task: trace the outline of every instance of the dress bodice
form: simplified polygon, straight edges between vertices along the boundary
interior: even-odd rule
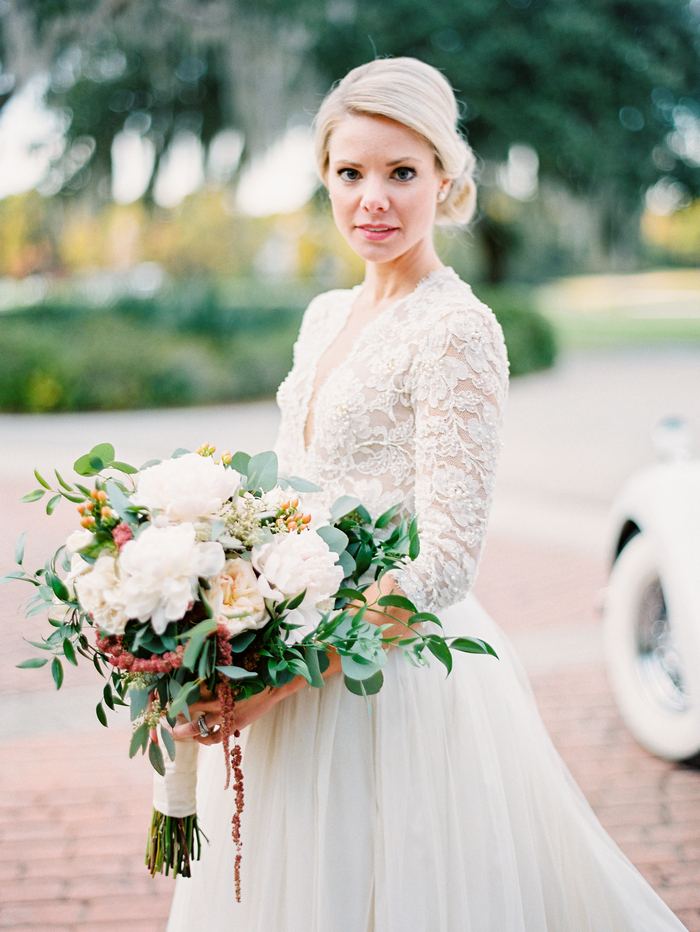
[[[315,298],[305,314],[294,352],[294,366],[277,393],[282,418],[277,447],[281,470],[318,482],[330,502],[341,494],[355,494],[375,516],[399,502],[402,514],[418,513],[421,550],[419,558],[395,575],[399,585],[421,610],[432,610],[457,602],[472,585],[486,527],[500,443],[501,414],[507,391],[507,359],[501,329],[493,314],[449,268],[431,273],[407,296],[384,308],[356,337],[342,360],[316,389],[313,410],[309,415],[318,362],[343,330],[358,290],[335,290]],[[307,450],[303,434],[310,415],[311,439]]]

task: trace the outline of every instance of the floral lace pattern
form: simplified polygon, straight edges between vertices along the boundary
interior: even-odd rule
[[[422,552],[414,562],[395,575],[399,585],[420,610],[432,611],[459,601],[473,584],[490,508],[499,449],[502,408],[506,397],[508,365],[501,329],[493,314],[450,269],[442,269],[424,278],[409,295],[384,308],[355,338],[346,356],[316,390],[312,411],[309,415],[317,365],[346,323],[358,290],[336,290],[316,297],[307,310],[295,348],[293,368],[277,393],[282,419],[277,448],[281,469],[322,484],[330,501],[342,494],[356,494],[375,516],[400,500],[402,514],[418,513]],[[313,427],[309,448],[305,447],[304,432],[309,416]]]

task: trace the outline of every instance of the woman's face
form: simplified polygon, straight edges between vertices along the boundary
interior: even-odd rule
[[[336,225],[353,250],[366,261],[380,263],[413,261],[420,263],[422,258],[433,254],[433,230],[439,191],[449,188],[449,182],[438,171],[434,152],[424,139],[404,125],[388,118],[358,114],[345,116],[334,129],[329,140],[329,165],[327,183]]]

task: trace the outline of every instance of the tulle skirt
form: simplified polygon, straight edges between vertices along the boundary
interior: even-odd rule
[[[539,716],[524,675],[505,637],[473,596],[440,614],[447,634],[478,635],[493,644],[500,658],[458,654],[450,677],[436,660],[427,668],[416,668],[394,651],[389,657],[382,692],[368,701],[347,692],[340,676],[330,678],[322,690],[304,689],[283,702],[244,733],[245,808],[243,818],[242,900],[236,904],[234,888],[235,849],[229,832],[235,797],[225,790],[222,748],[203,748],[198,787],[200,821],[209,841],[191,879],[178,880],[167,932],[465,932],[659,932],[684,928],[603,830],[554,749]]]

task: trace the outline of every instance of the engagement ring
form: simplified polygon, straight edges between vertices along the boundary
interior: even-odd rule
[[[199,730],[200,736],[204,738],[208,737],[211,733],[211,729],[207,726],[204,713],[198,718],[197,723]]]

